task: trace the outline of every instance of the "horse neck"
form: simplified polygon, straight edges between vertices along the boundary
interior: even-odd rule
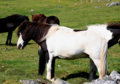
[[[46,36],[49,30],[50,26],[43,25],[41,26],[42,25],[40,25],[36,26],[34,29],[34,26],[32,30],[30,27],[29,32],[30,32],[27,36],[29,37],[29,35],[31,39],[35,41],[35,42],[39,44],[40,42],[46,39]],[[41,27],[43,26],[44,26],[45,27]],[[27,34],[27,30],[26,33]]]
[[[43,28],[41,28],[41,29],[38,33],[38,37],[35,39],[33,40],[35,41],[39,44],[43,41],[49,38],[53,35],[54,35],[57,30],[59,30],[59,26],[57,25],[47,25]]]

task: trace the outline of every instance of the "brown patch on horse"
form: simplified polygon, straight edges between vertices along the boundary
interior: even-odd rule
[[[59,19],[55,16],[51,16],[47,17],[43,14],[35,14],[33,15],[32,16],[32,21],[44,23],[54,24],[58,24],[59,26],[60,22]]]
[[[32,15],[32,21],[41,22],[43,23],[44,21],[47,17],[43,14],[36,14]]]

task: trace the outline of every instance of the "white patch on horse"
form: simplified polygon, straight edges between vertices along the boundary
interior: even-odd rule
[[[46,36],[46,38],[48,38],[52,36],[59,28],[59,25],[55,24],[53,24],[49,30]]]
[[[105,24],[100,24],[102,25],[99,24],[97,25],[93,25],[87,26],[89,31],[94,31],[92,32],[99,34],[103,39],[104,37],[107,41],[108,42],[111,38],[112,40],[112,32],[108,30],[107,29],[107,25]]]
[[[67,33],[73,32],[73,30],[74,29],[70,28],[64,26],[60,26],[59,29],[62,30]]]
[[[23,41],[22,36],[22,34],[20,32],[19,38],[17,44],[17,48],[19,45],[20,44],[21,44],[23,48],[24,39]]]
[[[52,37],[47,40],[47,44],[51,46],[48,46],[48,51],[49,49],[52,53],[52,48],[56,49],[55,51],[54,49],[54,54],[55,56],[59,56],[60,58],[69,59],[74,59],[82,57],[86,57],[86,56],[85,52],[82,51],[84,51],[83,40],[87,40],[85,39],[85,35],[86,31],[79,31],[82,33],[71,31],[72,30],[71,28],[69,32],[69,29],[66,28],[66,31],[64,26],[64,29],[62,26],[61,29],[56,32]],[[54,41],[54,45],[53,46],[52,40]],[[64,45],[64,49],[62,49],[63,47]],[[82,46],[83,46],[83,47],[79,47]],[[58,37],[60,38],[57,38]]]

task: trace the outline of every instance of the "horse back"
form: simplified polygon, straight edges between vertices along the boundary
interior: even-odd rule
[[[0,33],[5,32],[11,32],[15,30],[18,25],[19,27],[20,23],[22,23],[24,21],[28,20],[29,21],[28,17],[26,16],[19,15],[15,14],[16,15],[13,15],[3,18],[0,19],[0,23],[1,27],[0,29]]]

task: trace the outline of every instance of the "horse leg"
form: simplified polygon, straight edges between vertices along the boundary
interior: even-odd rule
[[[10,32],[12,31],[8,32],[7,41],[6,40],[6,45],[10,45],[11,47],[11,42],[12,36],[12,32]]]
[[[98,59],[93,59],[94,62],[98,70],[99,74],[99,78],[102,79],[107,73],[107,61],[106,63],[107,60],[106,59],[102,60]],[[93,79],[91,78],[90,78],[91,80]]]
[[[9,35],[9,31],[8,34],[6,42],[6,45],[8,45]]]
[[[41,46],[39,46],[39,52],[38,50],[39,58],[39,64],[38,75],[43,75],[45,69],[45,65],[46,61],[45,58],[45,54],[41,48]]]
[[[99,78],[102,79],[107,73],[107,49],[108,49],[106,40],[104,38],[100,41],[102,41],[101,44],[102,42],[101,47],[99,50],[96,50],[100,52],[95,52],[90,55],[92,56],[90,56],[97,68],[99,73]],[[92,79],[91,77],[90,79]],[[98,55],[98,53],[99,53],[99,54]]]
[[[92,81],[92,79],[95,79],[95,74],[96,76],[97,69],[94,63],[90,57],[90,71],[89,80]]]
[[[47,62],[47,79],[53,82],[54,82],[54,71],[55,59],[51,53],[49,56],[49,58]]]

